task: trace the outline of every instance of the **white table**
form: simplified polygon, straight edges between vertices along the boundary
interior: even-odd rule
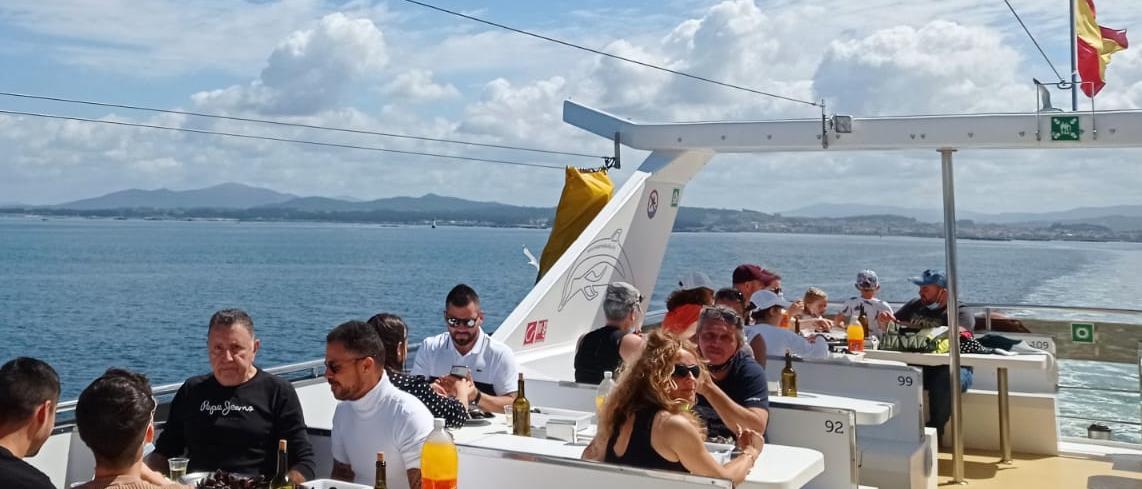
[[[814,450],[771,444],[766,444],[763,449],[753,468],[740,488],[791,489],[801,488],[824,470],[823,454]],[[586,443],[573,444],[557,440],[520,437],[507,434],[491,434],[458,443],[475,447],[534,454],[563,458],[580,459]]]
[[[798,392],[796,397],[780,396],[779,391],[770,393],[769,401],[771,405],[808,406],[852,410],[855,414],[855,420],[858,425],[880,425],[891,419],[896,414],[895,405],[890,402],[886,402],[805,392]]]
[[[1046,370],[1054,361],[1050,355],[1042,354],[1026,355],[960,354],[960,366],[996,369],[1000,444],[1003,463],[1011,463],[1010,421],[1009,404],[1008,369],[1027,369]],[[869,350],[863,353],[866,358],[904,362],[911,365],[936,366],[950,365],[951,360],[949,354],[899,352],[883,350]]]

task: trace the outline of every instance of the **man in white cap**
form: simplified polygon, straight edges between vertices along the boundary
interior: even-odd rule
[[[883,333],[888,323],[895,320],[893,310],[890,304],[876,296],[880,289],[878,276],[874,270],[863,270],[857,274],[855,287],[861,295],[848,298],[835,319],[836,324],[846,325],[851,318],[858,317],[862,309],[869,321],[869,332],[873,335],[879,335]]]
[[[603,305],[606,324],[586,334],[579,339],[574,359],[575,379],[576,383],[598,384],[603,381],[605,371],[615,372],[622,363],[634,361],[643,348],[644,339],[639,335],[644,317],[641,304],[644,298],[637,288],[626,282],[612,282],[607,288]]]

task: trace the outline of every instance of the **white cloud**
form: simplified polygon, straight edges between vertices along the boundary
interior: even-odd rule
[[[400,74],[382,88],[382,92],[394,99],[411,102],[424,102],[460,98],[460,91],[451,84],[439,84],[433,81],[433,74],[430,70],[413,69]]]
[[[243,86],[236,85],[223,89],[193,94],[192,99],[198,107],[230,111],[251,111],[269,114],[298,115],[311,114],[333,106],[342,101],[346,90],[361,77],[378,73],[388,62],[383,33],[368,19],[350,18],[341,13],[327,14],[314,28],[293,32],[275,48],[259,78]]]

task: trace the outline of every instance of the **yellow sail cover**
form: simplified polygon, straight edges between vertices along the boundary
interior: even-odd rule
[[[568,166],[565,171],[565,184],[557,209],[551,233],[542,253],[537,281],[543,276],[605,206],[611,197],[614,185],[606,170],[582,170]]]

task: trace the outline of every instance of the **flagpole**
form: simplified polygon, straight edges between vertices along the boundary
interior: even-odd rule
[[[1070,4],[1070,35],[1071,73],[1071,87],[1072,111],[1077,111],[1078,103],[1078,99],[1077,58],[1076,9],[1076,0],[1069,0]]]

